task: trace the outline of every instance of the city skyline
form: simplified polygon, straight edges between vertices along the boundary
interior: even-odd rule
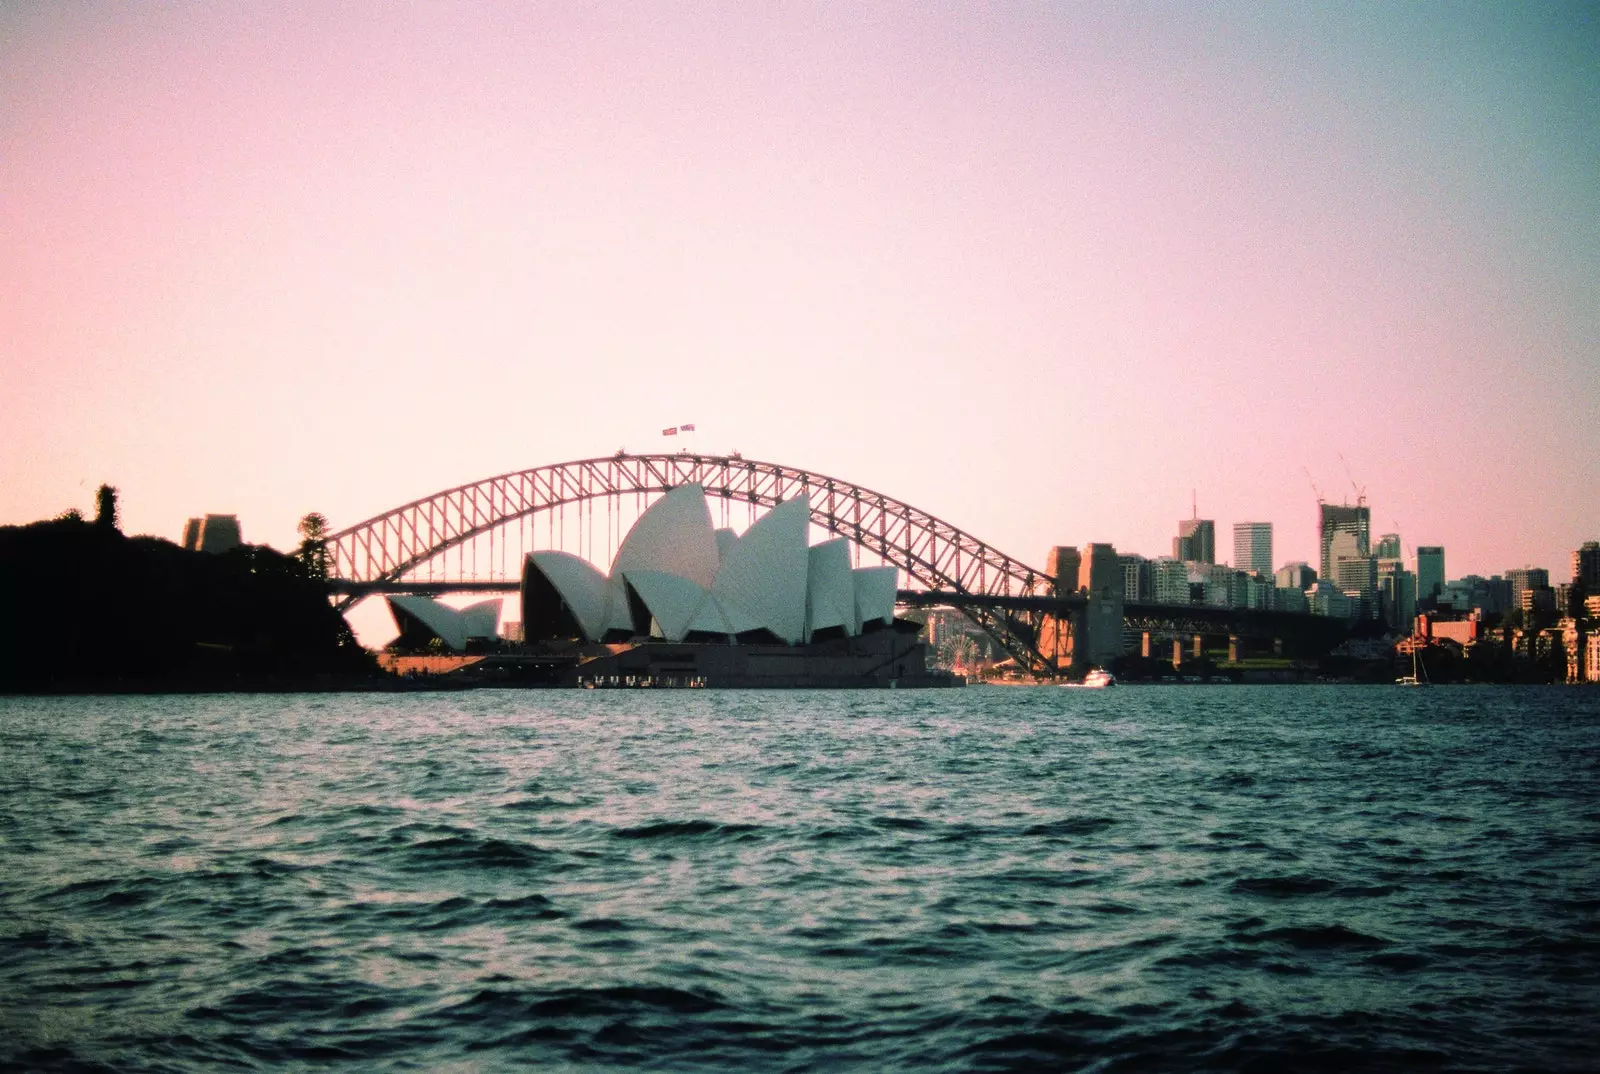
[[[0,248],[0,524],[88,509],[100,481],[121,487],[126,528],[178,540],[188,517],[237,513],[247,539],[292,548],[301,515],[321,510],[336,530],[442,488],[535,464],[681,446],[661,428],[695,423],[698,448],[803,466],[903,498],[1034,564],[1062,542],[1159,555],[1196,492],[1204,518],[1272,521],[1277,561],[1318,562],[1317,495],[1336,503],[1359,481],[1378,531],[1448,548],[1452,576],[1562,564],[1600,529],[1600,467],[1586,436],[1600,418],[1599,245],[1600,25],[1585,6],[1295,10],[1274,7],[737,11],[703,8],[400,9],[221,3],[200,8],[116,9],[10,5],[0,14],[0,208],[13,226]]]

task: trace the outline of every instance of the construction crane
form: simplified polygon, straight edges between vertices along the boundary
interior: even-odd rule
[[[1348,462],[1340,452],[1338,456],[1346,471],[1347,477],[1350,481],[1351,485],[1357,496],[1357,506],[1364,506],[1366,503],[1366,496],[1365,487],[1357,485]]]
[[[1303,467],[1303,471],[1306,475],[1316,497],[1319,507],[1325,503],[1325,498],[1315,480],[1311,474],[1308,467]]]

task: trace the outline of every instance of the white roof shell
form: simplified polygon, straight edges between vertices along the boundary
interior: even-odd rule
[[[860,623],[856,610],[854,583],[847,541],[841,537],[811,546],[808,553],[807,608],[805,639],[809,641],[816,630],[833,627],[844,627],[849,636],[859,635]]]
[[[585,636],[591,640],[599,638],[604,631],[607,579],[587,561],[578,556],[562,551],[535,551],[526,558],[548,580],[571,610]]]
[[[809,548],[810,504],[805,495],[774,506],[741,536],[730,529],[713,529],[703,487],[686,484],[670,491],[645,511],[627,534],[607,577],[576,555],[557,551],[534,552],[528,558],[568,605],[588,639],[601,641],[609,629],[633,630],[628,597],[629,586],[647,608],[661,637],[679,642],[692,632],[735,635],[763,628],[788,644],[809,641],[816,630],[841,627],[850,636],[858,635],[864,622],[893,622],[898,571],[893,566],[851,570],[848,543],[840,537]],[[448,641],[462,634],[448,619],[453,610],[423,598],[402,598],[430,606],[415,614]],[[498,600],[465,611],[493,605],[498,617]]]
[[[877,620],[889,625],[893,622],[897,587],[898,569],[892,566],[857,568],[853,572],[855,602],[858,622],[863,625]]]
[[[673,575],[709,589],[719,567],[718,546],[702,485],[688,484],[670,490],[647,509],[631,527],[613,561],[607,586],[602,634],[609,629],[632,630],[632,625],[623,579],[630,571],[647,571]]]
[[[719,565],[718,544],[702,485],[690,484],[672,489],[651,505],[636,521],[624,539],[611,566],[610,577],[616,578],[630,571],[658,571],[690,580],[706,589],[713,584]]]
[[[660,629],[661,635],[669,641],[682,641],[690,629],[695,616],[707,597],[707,591],[692,581],[660,571],[635,570],[626,572],[625,578],[644,602]]]
[[[503,598],[495,598],[476,603],[461,609],[456,609],[427,597],[412,595],[391,595],[387,599],[391,605],[415,617],[436,634],[447,646],[458,652],[464,650],[469,638],[496,638]]]
[[[805,633],[806,596],[809,559],[806,541],[810,519],[809,498],[803,495],[776,505],[745,532],[717,573],[711,589],[730,619],[737,623],[741,611],[788,644],[800,643]]]

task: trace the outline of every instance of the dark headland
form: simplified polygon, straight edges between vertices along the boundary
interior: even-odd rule
[[[0,528],[0,692],[76,693],[241,690],[317,690],[375,688],[388,681],[330,603],[326,583],[313,577],[301,560],[262,546],[245,545],[219,555],[190,551],[159,537],[122,535],[112,519],[85,520],[72,513],[57,519]]]

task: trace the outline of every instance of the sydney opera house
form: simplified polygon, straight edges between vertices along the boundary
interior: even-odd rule
[[[648,637],[674,642],[693,641],[799,644],[821,639],[852,637],[893,624],[897,574],[895,567],[851,568],[847,542],[841,538],[809,546],[810,506],[804,495],[776,505],[740,536],[730,529],[714,529],[703,488],[686,484],[669,492],[642,514],[620,546],[608,576],[581,558],[561,551],[534,552],[527,557],[522,586],[523,622],[527,641],[578,636],[597,643]]]
[[[811,510],[805,495],[777,504],[741,534],[714,526],[703,487],[692,484],[671,489],[642,513],[622,541],[608,573],[565,551],[536,551],[526,556],[521,581],[523,643],[526,654],[571,654],[569,681],[591,686],[665,682],[739,686],[933,685],[941,676],[926,670],[926,647],[917,636],[919,625],[894,619],[898,570],[891,566],[852,567],[848,542],[841,538],[810,545]],[[484,627],[492,601],[456,612],[421,598],[390,599],[398,625],[429,629],[456,650]]]

